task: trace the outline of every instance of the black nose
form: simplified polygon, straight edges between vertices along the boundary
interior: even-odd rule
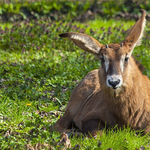
[[[111,80],[108,80],[109,84],[115,89],[118,84],[120,83],[120,79],[119,79],[115,81]]]

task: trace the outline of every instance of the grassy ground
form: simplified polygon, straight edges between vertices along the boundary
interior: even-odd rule
[[[81,32],[86,32],[104,44],[114,42],[119,42],[125,38],[125,31],[133,25],[134,21],[129,22],[109,20],[109,21],[99,19],[85,23],[86,24],[73,23],[53,22],[47,19],[45,20],[37,20],[20,24],[1,24],[0,35],[0,115],[0,149],[40,149],[44,148],[47,149],[62,149],[65,145],[59,141],[61,141],[60,134],[56,132],[52,133],[50,132],[50,126],[55,123],[60,116],[64,113],[64,109],[69,99],[71,92],[80,80],[90,71],[99,67],[100,63],[90,54],[88,54],[79,49],[66,39],[60,39],[58,36],[59,33],[70,31]],[[109,131],[104,133],[96,139],[69,137],[72,146],[71,147],[75,149],[106,149],[110,148],[117,149],[140,149],[141,145],[145,147],[145,149],[149,149],[149,135],[143,136],[135,135],[135,132],[125,128],[123,131]],[[150,77],[149,55],[150,57],[149,46],[149,32],[148,23],[143,40],[143,44],[135,49],[134,54],[137,59],[144,65],[146,69],[144,73]]]

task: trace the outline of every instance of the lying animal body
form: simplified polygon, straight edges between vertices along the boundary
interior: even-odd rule
[[[113,127],[118,125],[118,127],[129,126],[136,130],[145,130],[146,134],[150,129],[150,82],[147,76],[143,75],[135,61],[132,56],[132,53],[135,47],[140,44],[144,29],[146,21],[146,14],[145,10],[141,10],[142,15],[139,19],[131,29],[126,37],[121,43],[117,44],[115,43],[103,45],[93,38],[85,34],[73,32],[71,32],[60,34],[60,37],[64,37],[68,38],[74,42],[77,46],[86,51],[91,53],[97,57],[101,61],[101,65],[99,69],[94,70],[88,73],[84,78],[78,85],[73,92],[66,108],[64,115],[58,120],[54,126],[57,131],[62,132],[69,128],[73,122],[80,132],[85,133],[90,132],[92,136],[96,136],[97,132],[105,128],[105,123],[107,127]]]

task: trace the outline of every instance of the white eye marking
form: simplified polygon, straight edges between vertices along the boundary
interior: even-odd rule
[[[109,60],[107,56],[105,55],[104,54],[105,65],[106,73],[108,71],[109,65]]]
[[[123,55],[120,60],[120,66],[122,73],[124,70],[124,65],[125,55]]]

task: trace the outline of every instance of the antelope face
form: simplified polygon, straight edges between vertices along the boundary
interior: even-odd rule
[[[123,82],[123,78],[127,72],[128,60],[131,55],[134,48],[136,46],[140,45],[146,21],[145,16],[147,15],[146,14],[145,10],[140,10],[142,14],[140,18],[139,19],[130,30],[130,31],[124,40],[121,43],[123,44],[110,44],[105,46],[97,41],[97,40],[88,35],[82,33],[70,32],[61,34],[58,36],[71,39],[77,46],[84,50],[93,54],[101,60],[101,64],[102,70],[105,74],[104,77],[106,81],[106,85],[111,88],[116,89],[122,86]]]
[[[101,60],[101,66],[106,77],[106,85],[111,88],[115,89],[120,88],[123,82],[123,75],[124,75],[128,64],[128,60],[130,56],[129,55],[125,50],[122,44],[108,44],[110,45],[103,46],[101,49],[99,56],[100,62]]]

